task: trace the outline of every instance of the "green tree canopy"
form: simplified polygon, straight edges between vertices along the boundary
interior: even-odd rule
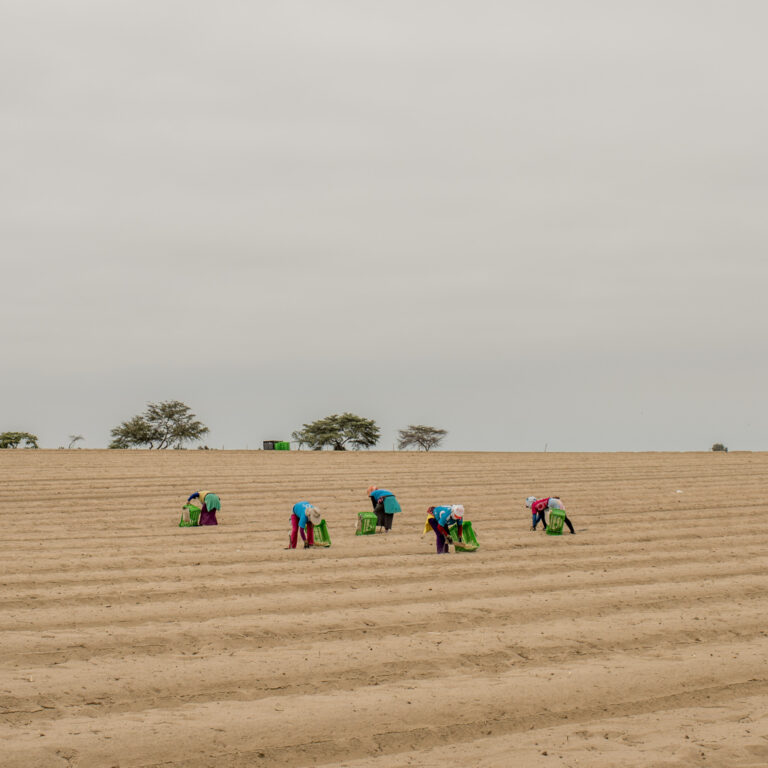
[[[297,443],[298,450],[307,444],[307,440],[303,430],[297,430],[291,433],[291,441]]]
[[[0,434],[0,449],[7,448],[15,448],[20,447],[38,449],[38,437],[33,434],[25,432],[4,432]]]
[[[200,440],[202,436],[209,432],[209,428],[196,419],[189,407],[180,401],[173,400],[149,404],[144,414],[137,415],[111,430],[112,441],[108,447],[120,449],[146,447],[160,449],[174,448],[179,449],[186,443]]]
[[[309,424],[304,424],[302,429],[291,434],[292,439],[302,445],[306,445],[315,450],[319,450],[330,445],[334,450],[346,450],[348,445],[356,449],[373,447],[379,442],[380,431],[374,420],[361,417],[348,412],[340,415],[334,414]]]
[[[427,451],[434,447],[439,446],[442,441],[447,434],[446,430],[423,425],[410,425],[404,429],[399,430],[399,436],[398,449],[403,450],[412,446],[416,446],[420,449]]]

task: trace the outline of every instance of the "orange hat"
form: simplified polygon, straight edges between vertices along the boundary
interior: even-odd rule
[[[378,490],[378,487],[374,485],[370,485],[372,486],[369,486],[366,493],[370,496],[372,492]]]

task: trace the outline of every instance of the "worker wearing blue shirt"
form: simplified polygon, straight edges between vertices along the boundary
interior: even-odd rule
[[[437,554],[440,554],[449,552],[449,542],[451,541],[450,528],[456,525],[459,541],[462,541],[462,529],[464,513],[464,509],[463,505],[443,505],[428,508],[428,524],[432,528],[436,535],[436,546]]]
[[[322,517],[318,508],[309,502],[304,501],[294,504],[291,515],[291,520],[292,528],[289,541],[289,548],[296,548],[299,532],[304,543],[304,548],[311,548],[314,544],[314,525],[318,525],[322,521]]]
[[[373,485],[366,489],[372,503],[373,509],[377,517],[377,526],[384,532],[391,530],[394,514],[400,511],[400,507],[394,495],[391,491],[384,489],[379,489],[377,486]]]

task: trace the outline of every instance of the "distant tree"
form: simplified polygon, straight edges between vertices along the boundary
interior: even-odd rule
[[[111,430],[112,440],[108,447],[112,449],[122,449],[146,447],[152,448],[153,447],[156,436],[150,424],[143,415],[138,415],[123,423]]]
[[[303,446],[307,444],[307,440],[302,430],[297,430],[291,433],[291,441],[297,443],[297,447],[300,451]]]
[[[399,438],[398,447],[401,451],[411,446],[415,446],[428,452],[431,448],[439,446],[447,434],[446,430],[423,425],[409,425],[407,428],[399,430]]]
[[[188,406],[179,401],[172,400],[159,403],[150,403],[144,414],[138,415],[111,430],[112,441],[108,447],[118,449],[146,447],[150,449],[183,448],[185,443],[197,441],[209,432],[209,428],[196,419]]]
[[[715,452],[719,452],[720,451],[724,452],[728,452],[728,449],[724,444],[720,443],[716,443],[712,446],[711,450]]]
[[[209,428],[196,419],[188,406],[179,401],[166,401],[158,404],[150,403],[146,412],[146,418],[159,437],[158,449],[167,448],[182,448],[184,443],[197,441],[209,432]]]
[[[68,445],[68,449],[72,449],[77,442],[85,440],[82,435],[69,435],[69,439],[70,441]]]
[[[293,440],[314,450],[319,450],[326,446],[330,446],[337,451],[347,450],[348,445],[356,449],[372,447],[378,443],[380,435],[380,431],[374,420],[364,418],[348,412],[340,415],[335,414],[308,424],[304,424],[302,429],[294,432],[291,436]]]
[[[38,437],[30,433],[22,432],[4,432],[0,434],[0,449],[9,448],[17,448],[20,446],[27,448],[38,449]]]

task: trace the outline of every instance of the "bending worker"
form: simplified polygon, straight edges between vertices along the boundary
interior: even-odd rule
[[[292,527],[289,542],[289,548],[296,548],[299,532],[304,543],[304,548],[311,548],[314,544],[314,525],[319,525],[322,520],[322,515],[317,507],[308,502],[304,501],[298,503],[293,506],[291,517],[291,523]]]
[[[428,514],[427,523],[436,534],[436,548],[437,554],[448,553],[451,539],[450,527],[457,526],[458,541],[462,541],[462,528],[464,512],[464,507],[461,505],[445,505],[429,507],[427,511]]]
[[[379,489],[377,486],[373,485],[366,490],[371,500],[374,511],[377,517],[377,527],[382,528],[385,532],[391,530],[394,514],[401,511],[400,507],[393,493],[384,489]]]
[[[532,516],[532,525],[531,530],[535,530],[539,521],[542,521],[542,530],[546,530],[547,524],[545,513],[547,509],[556,509],[565,512],[564,507],[559,497],[549,497],[537,500],[535,496],[528,496],[525,503],[527,508],[531,510]],[[574,527],[566,514],[564,521],[569,529],[571,534],[575,533]]]
[[[217,525],[216,510],[220,511],[221,507],[219,496],[213,492],[203,491],[198,491],[189,496],[188,503],[197,498],[201,504],[201,510],[198,525]]]

